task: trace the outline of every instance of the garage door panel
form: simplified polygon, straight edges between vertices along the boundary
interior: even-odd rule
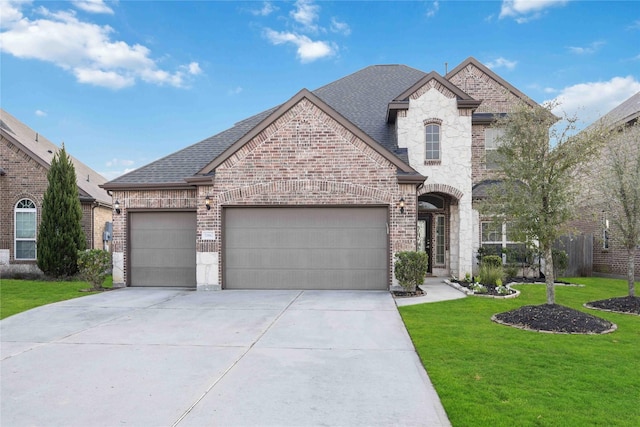
[[[378,249],[360,249],[356,251],[348,249],[335,249],[328,251],[324,249],[271,249],[267,251],[256,248],[249,249],[226,250],[227,264],[232,266],[228,270],[236,269],[257,268],[263,269],[268,268],[286,269],[294,266],[298,269],[318,268],[323,269],[363,269],[379,267],[378,261],[386,258],[387,253],[386,248]],[[381,268],[387,268],[384,263]]]
[[[226,208],[225,213],[224,243],[225,287],[251,289],[263,288],[318,289],[388,289],[388,265],[387,208]]]
[[[268,270],[257,269],[253,270],[229,272],[225,277],[226,280],[237,284],[237,289],[309,289],[309,283],[324,283],[321,289],[334,290],[372,290],[372,283],[378,283],[380,275],[386,275],[386,269],[374,270],[351,270],[347,272],[320,270]]]
[[[136,249],[157,248],[163,248],[169,246],[173,248],[187,248],[192,249],[194,246],[194,238],[192,233],[185,233],[185,230],[139,230],[132,233],[132,240],[137,242]]]
[[[196,287],[196,212],[131,212],[130,217],[129,286],[169,286]]]
[[[386,233],[386,228],[367,227],[354,230],[341,228],[323,229],[286,229],[282,228],[270,229],[253,228],[249,229],[237,228],[228,230],[226,236],[230,241],[228,248],[233,249],[243,249],[256,248],[258,244],[260,249],[277,248],[289,248],[294,249],[302,247],[307,248],[352,248],[357,247],[366,248],[375,247],[386,248],[386,244],[380,240],[379,236]]]

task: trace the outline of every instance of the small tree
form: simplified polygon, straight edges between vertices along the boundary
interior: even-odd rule
[[[424,282],[428,269],[428,256],[426,252],[406,251],[396,253],[395,271],[395,275],[400,285],[408,291],[414,291],[418,285],[420,285]]]
[[[600,181],[602,194],[606,196],[609,203],[609,215],[613,225],[618,233],[618,240],[627,251],[627,275],[629,296],[635,296],[634,274],[635,270],[635,259],[637,248],[640,244],[640,125],[637,124],[614,131],[602,158],[605,166]]]
[[[85,249],[85,236],[81,226],[82,211],[80,203],[75,170],[72,162],[63,145],[61,149],[54,155],[48,174],[48,186],[43,196],[42,215],[37,242],[37,265],[45,274],[56,277],[71,276],[77,272],[77,251]]]
[[[496,127],[503,129],[504,133],[498,140],[499,144],[497,162],[499,166],[498,173],[502,179],[502,184],[490,189],[487,199],[480,208],[484,214],[508,218],[514,234],[524,241],[537,241],[545,264],[544,271],[547,288],[547,304],[555,304],[554,271],[552,252],[553,243],[560,235],[564,224],[571,218],[575,193],[572,183],[576,169],[598,153],[603,138],[600,130],[596,128],[571,136],[575,128],[576,118],[565,118],[566,125],[553,128],[558,118],[550,112],[556,105],[549,105],[532,107],[521,105],[506,116],[497,120]]]

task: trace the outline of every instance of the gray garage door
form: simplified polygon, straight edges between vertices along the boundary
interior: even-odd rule
[[[129,218],[130,224],[130,267],[129,286],[169,286],[196,287],[196,212],[140,212],[130,214]]]
[[[386,290],[388,286],[387,265],[388,261],[387,208],[226,208],[224,214],[224,245],[225,287],[229,289],[373,289]]]

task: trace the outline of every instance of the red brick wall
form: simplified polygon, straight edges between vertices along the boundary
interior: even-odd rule
[[[47,170],[40,164],[33,160],[30,156],[4,137],[0,137],[3,141],[0,145],[1,155],[1,161],[0,165],[5,171],[5,176],[0,177],[0,249],[10,249],[10,264],[35,264],[35,261],[14,261],[14,209],[17,202],[25,197],[36,203],[37,211],[37,222],[40,224],[43,194],[48,185],[47,176]]]
[[[203,229],[214,230],[219,237],[222,229],[222,206],[245,205],[383,205],[389,206],[391,253],[415,249],[415,185],[399,185],[397,181],[397,167],[307,100],[302,100],[281,117],[236,152],[215,170],[214,186],[199,188],[199,201],[208,195],[213,199],[212,210],[206,211],[203,206],[199,207],[199,235]],[[198,251],[220,251],[220,240],[213,242],[198,242]],[[400,214],[395,204],[402,196],[405,200],[405,214]],[[389,256],[389,272],[393,259]],[[219,278],[222,282],[222,272],[220,267]]]
[[[14,209],[17,202],[25,197],[35,202],[37,209],[37,221],[39,226],[41,218],[42,202],[43,194],[48,186],[47,173],[48,169],[36,161],[9,140],[1,136],[0,153],[0,166],[5,172],[5,176],[0,177],[0,249],[10,249],[10,264],[35,264],[35,261],[14,261]],[[91,223],[91,204],[82,204],[83,213],[82,228],[86,235],[87,247],[90,247],[93,230]]]

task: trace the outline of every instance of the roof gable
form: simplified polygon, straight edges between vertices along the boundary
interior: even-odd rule
[[[313,93],[306,89],[303,89],[262,120],[247,133],[232,144],[211,162],[199,171],[196,175],[204,176],[212,174],[217,166],[224,162],[246,144],[252,140],[301,101],[305,99],[337,122],[346,129],[364,142],[398,168],[399,171],[410,174],[417,174],[417,172],[348,120]]]
[[[34,160],[48,170],[54,155],[58,150],[57,146],[46,138],[35,131],[4,110],[0,108],[0,134],[14,144],[18,146]],[[93,199],[107,205],[111,205],[112,201],[108,193],[99,186],[107,182],[104,177],[68,153],[75,168],[77,183],[80,196],[83,200]]]
[[[538,104],[483,64],[473,57],[469,57],[444,76],[447,80],[452,82],[457,79],[458,75],[464,72],[475,74],[481,74],[492,80],[500,86],[504,88],[512,95],[529,105],[533,107],[537,106]],[[465,89],[465,87],[458,84],[460,86],[476,98],[481,98],[473,93],[471,88]]]
[[[388,104],[387,121],[392,124],[395,121],[398,110],[405,110],[409,108],[409,100],[418,98],[433,87],[445,96],[449,98],[455,98],[458,103],[458,108],[466,108],[475,109],[480,105],[481,101],[476,100],[433,70],[403,92]]]

